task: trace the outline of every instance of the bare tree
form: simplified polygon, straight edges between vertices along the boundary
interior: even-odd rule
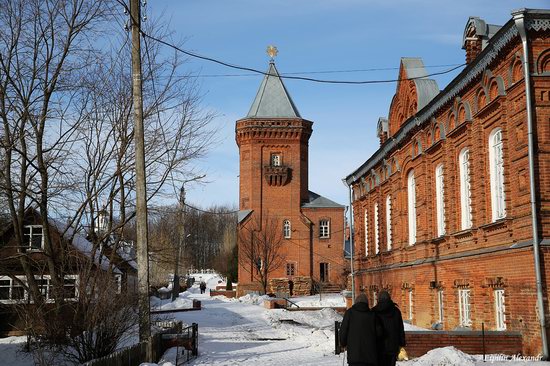
[[[57,0],[4,0],[0,12],[0,195],[1,211],[7,211],[15,234],[15,244],[19,249],[17,259],[27,278],[20,283],[37,309],[34,320],[46,324],[64,324],[71,328],[51,327],[59,333],[50,335],[54,341],[67,342],[67,335],[79,329],[79,318],[66,323],[64,288],[66,273],[74,273],[75,266],[69,254],[75,235],[85,235],[94,244],[89,258],[109,258],[106,274],[111,277],[116,269],[112,262],[120,246],[128,242],[128,229],[135,214],[135,188],[131,79],[129,67],[130,45],[122,27],[126,19],[117,1]],[[195,80],[182,71],[183,59],[177,54],[162,53],[157,44],[146,43],[143,51],[144,73],[143,77],[148,199],[150,204],[170,194],[190,175],[196,176],[191,161],[201,156],[212,142],[212,133],[208,127],[213,115],[200,110],[200,97]],[[30,207],[38,211],[43,227],[43,263],[36,262],[26,250],[28,240],[23,233]],[[77,263],[82,286],[93,293],[102,286],[96,275],[99,262],[88,260]],[[42,290],[36,279],[37,275],[46,274],[51,278],[50,297],[54,311],[48,306]],[[49,224],[52,217],[62,218],[59,236],[63,238],[57,244]],[[80,315],[96,309],[90,302],[79,302],[72,310]],[[170,36],[164,27],[149,23],[150,33],[162,38]],[[98,226],[102,215],[107,218],[106,225]],[[0,261],[0,271],[5,269]]]
[[[241,266],[247,270],[251,271],[253,276],[261,286],[264,293],[266,293],[271,273],[281,267],[285,261],[285,257],[282,252],[283,243],[283,238],[282,227],[276,218],[265,215],[263,219],[255,218],[247,225],[240,228],[239,233],[239,252],[238,259]]]

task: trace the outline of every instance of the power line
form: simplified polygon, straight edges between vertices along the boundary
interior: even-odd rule
[[[446,74],[458,69],[466,65],[466,63],[464,63],[449,69],[439,72],[431,73],[421,77],[403,78],[380,80],[347,81],[343,80],[328,80],[297,76],[291,76],[287,74],[283,74],[279,75],[280,78],[285,79],[308,81],[317,83],[338,84],[351,84],[355,85],[366,84],[371,84],[390,83],[408,80],[422,79],[428,77]],[[253,68],[236,65],[210,57],[197,54],[183,49],[170,43],[141,31],[142,36],[153,40],[189,56],[201,59],[222,65],[231,68],[245,71],[249,71],[253,73],[264,75],[277,76]]]

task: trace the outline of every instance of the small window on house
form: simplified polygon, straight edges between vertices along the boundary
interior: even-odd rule
[[[438,321],[439,323],[443,323],[444,315],[444,297],[443,290],[438,290],[437,293],[438,313]]]
[[[470,310],[470,289],[458,289],[459,307],[459,318],[460,326],[464,327],[468,327],[472,325]]]
[[[496,330],[501,331],[506,330],[505,304],[504,289],[498,289],[494,291],[495,304],[496,326]]]
[[[271,166],[277,167],[282,165],[282,159],[281,154],[275,153],[277,154],[271,154]]]
[[[114,274],[115,290],[117,294],[121,294],[122,290],[122,274]]]
[[[326,219],[322,219],[324,220],[320,220],[319,227],[319,237],[322,238],[329,238],[330,234],[330,221]]]
[[[413,319],[413,304],[414,306],[413,299],[413,291],[412,289],[408,289],[408,318],[411,322]]]
[[[14,303],[21,302],[27,299],[27,293],[24,288],[19,281],[18,281],[6,276],[0,278],[0,303]],[[23,281],[25,280],[21,279]]]
[[[294,276],[295,274],[295,263],[287,263],[286,266],[286,275],[289,276]]]
[[[41,225],[26,225],[23,229],[25,249],[30,250],[43,250],[43,229]]]
[[[373,291],[373,306],[375,306],[377,304],[378,300],[378,293],[377,291]]]
[[[77,290],[77,279],[75,278],[64,278],[64,299],[77,299],[78,295]]]
[[[290,220],[284,220],[283,225],[283,234],[285,239],[290,239],[291,237],[291,225]]]

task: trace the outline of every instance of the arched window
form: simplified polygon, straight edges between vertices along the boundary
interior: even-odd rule
[[[386,228],[386,232],[387,250],[390,251],[392,246],[392,236],[391,215],[391,197],[389,194],[386,198]]]
[[[284,220],[283,225],[283,230],[284,238],[286,239],[290,239],[291,237],[291,225],[290,220]]]
[[[459,155],[459,163],[460,185],[461,209],[461,229],[464,230],[468,229],[472,227],[471,197],[470,173],[469,150],[464,148]]]
[[[504,168],[503,153],[502,130],[499,128],[492,131],[489,137],[489,150],[490,172],[491,203],[492,209],[492,220],[494,221],[506,217],[504,184]]]
[[[379,254],[380,250],[379,239],[379,215],[378,204],[377,202],[374,206],[374,232],[375,250],[375,254]]]
[[[409,240],[409,245],[414,245],[416,241],[416,186],[414,172],[412,169],[408,175],[407,187],[408,197],[408,218]]]
[[[444,179],[443,164],[439,164],[435,170],[436,196],[436,206],[437,228],[437,233],[438,237],[445,235],[445,215],[444,192]]]
[[[365,256],[368,256],[368,234],[369,236],[368,228],[368,213],[366,209],[365,208],[364,219],[364,229],[365,247]]]

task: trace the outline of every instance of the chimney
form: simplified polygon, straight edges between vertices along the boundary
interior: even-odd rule
[[[380,145],[384,144],[388,138],[388,121],[385,117],[380,117],[378,121],[377,128],[377,136],[379,137],[380,141]]]

